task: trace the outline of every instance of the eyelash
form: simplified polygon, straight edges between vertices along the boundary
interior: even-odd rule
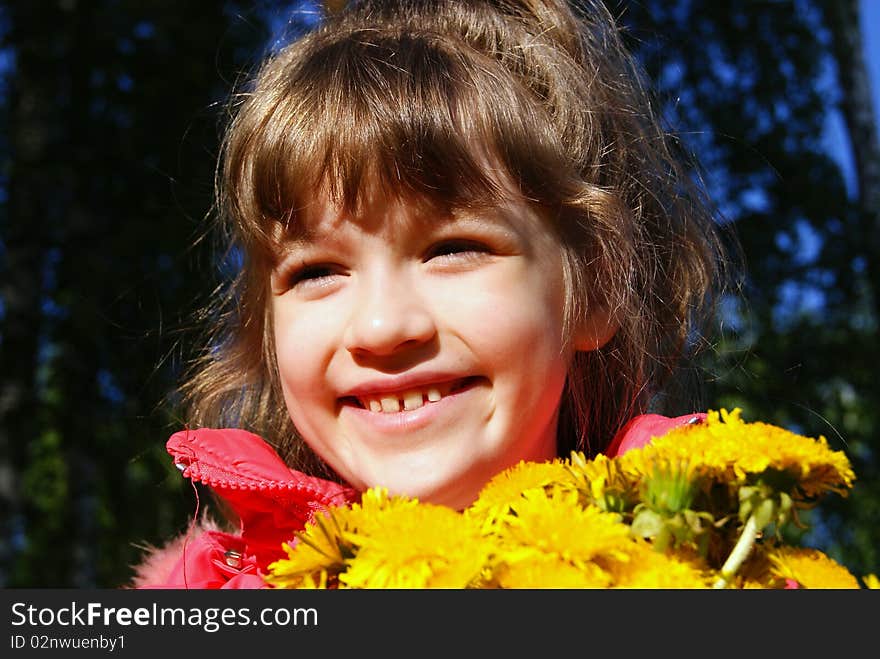
[[[292,270],[285,278],[291,288],[299,285],[318,286],[328,283],[329,279],[338,274],[338,269],[331,265],[327,264],[314,264],[312,265],[306,265]]]

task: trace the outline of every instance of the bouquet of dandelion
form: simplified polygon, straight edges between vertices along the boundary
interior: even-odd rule
[[[614,458],[599,456],[589,461],[581,452],[549,463],[521,463],[491,479],[472,506],[462,511],[392,495],[379,488],[366,491],[358,505],[332,508],[319,515],[284,548],[288,558],[271,563],[265,580],[273,587],[286,588],[861,588],[858,580],[847,569],[819,551],[785,543],[783,531],[789,522],[799,524],[798,511],[813,505],[831,491],[846,496],[855,476],[846,455],[831,450],[822,436],[817,441],[768,424],[743,422],[739,410],[710,412],[704,423],[678,427],[649,445]],[[877,578],[869,574],[864,586],[877,586]]]

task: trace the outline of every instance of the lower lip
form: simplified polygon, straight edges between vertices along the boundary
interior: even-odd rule
[[[435,423],[443,416],[448,416],[460,402],[473,393],[476,387],[485,380],[481,378],[468,383],[465,387],[447,395],[435,402],[427,402],[417,409],[400,411],[395,413],[374,412],[351,404],[343,404],[341,413],[352,416],[357,422],[383,434],[391,435],[412,433]]]

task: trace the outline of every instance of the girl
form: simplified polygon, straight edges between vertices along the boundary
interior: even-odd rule
[[[137,570],[135,586],[260,587],[266,564],[284,555],[280,546],[322,506],[350,501],[372,486],[461,509],[470,504],[490,477],[520,461],[568,457],[572,451],[618,453],[701,415],[668,418],[646,413],[690,347],[717,280],[721,251],[710,216],[652,111],[635,66],[622,46],[613,20],[598,0],[572,10],[565,0],[365,0],[351,5],[266,61],[233,116],[224,143],[219,200],[232,245],[244,258],[221,320],[185,385],[189,429],[173,434],[167,449],[185,476],[210,486],[229,504],[238,529],[228,533],[208,521],[150,557]]]

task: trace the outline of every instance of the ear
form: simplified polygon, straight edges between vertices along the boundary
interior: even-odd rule
[[[586,319],[580,322],[575,332],[574,339],[574,350],[587,352],[599,349],[612,339],[620,327],[612,314],[606,307],[594,307]]]

